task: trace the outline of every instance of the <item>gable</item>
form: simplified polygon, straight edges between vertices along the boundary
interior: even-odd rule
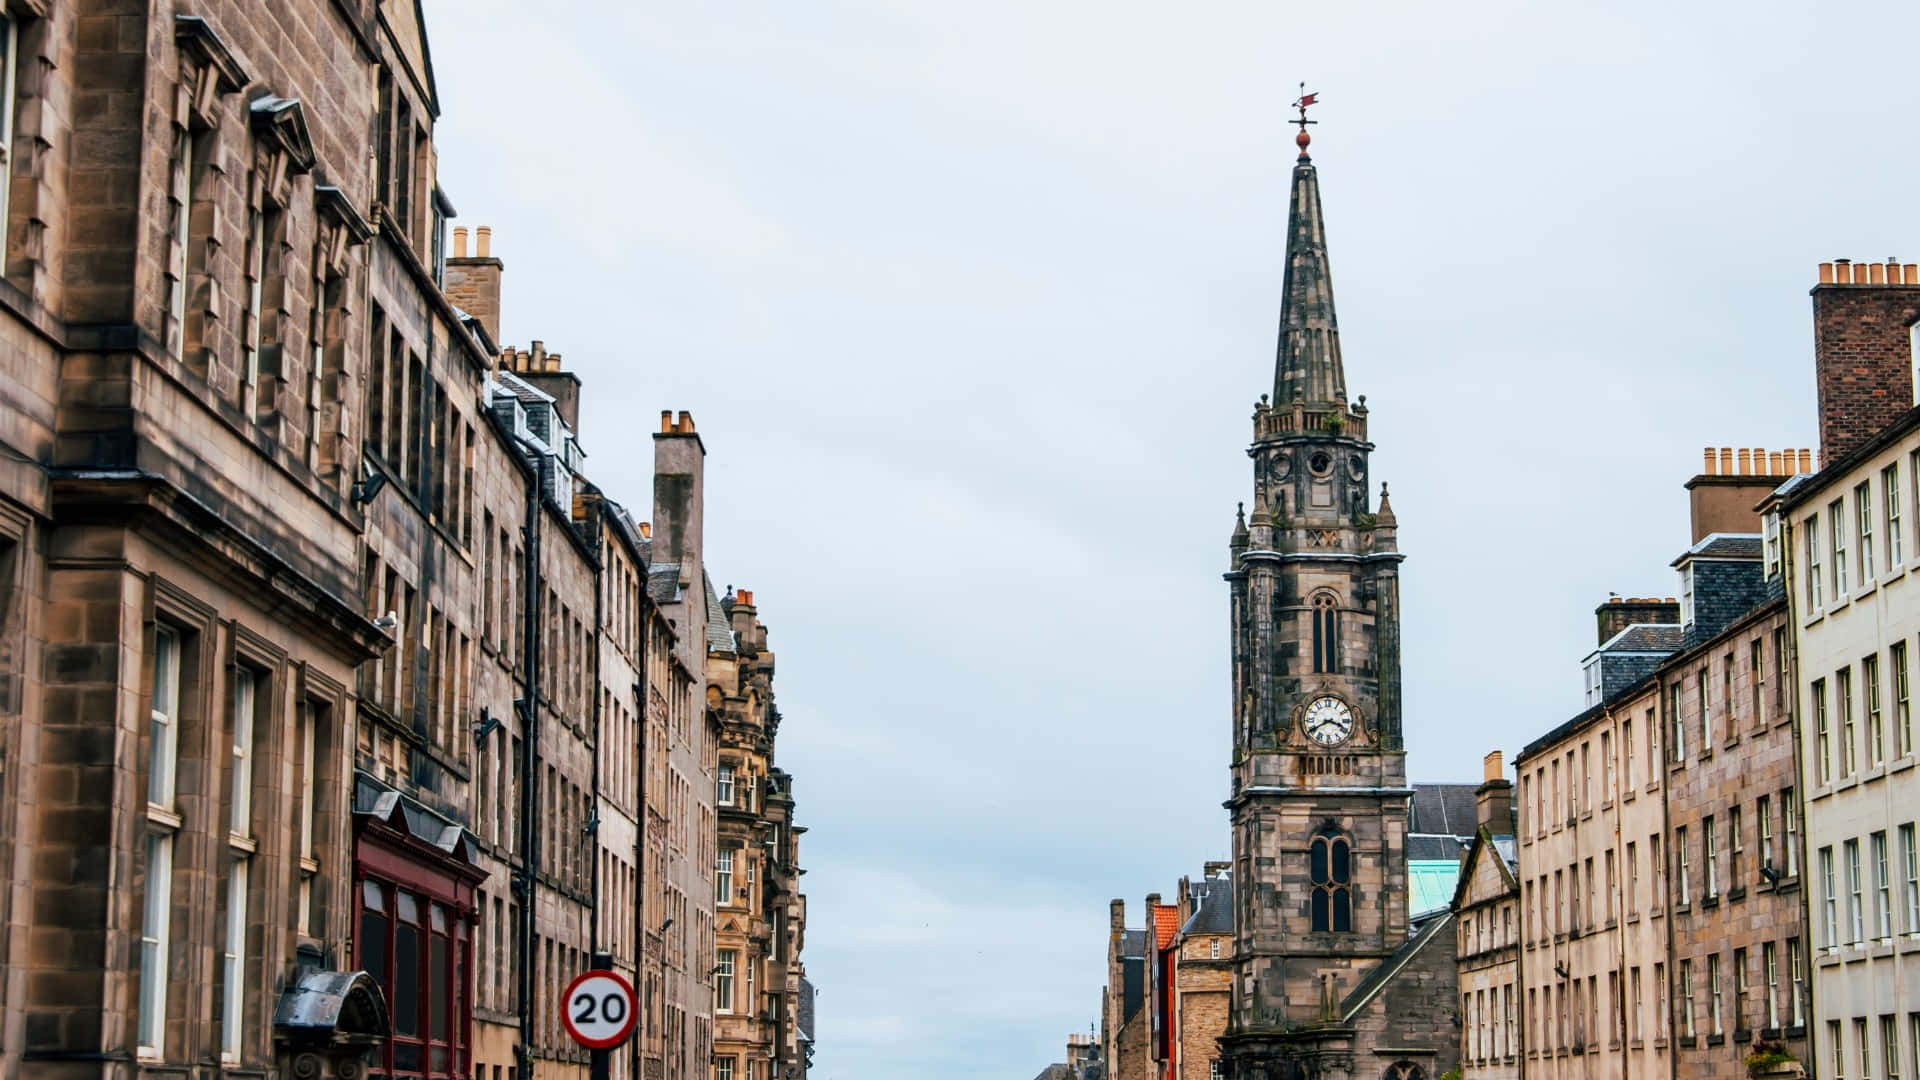
[[[1481,901],[1497,898],[1515,890],[1518,886],[1498,844],[1482,829],[1476,835],[1462,866],[1459,883],[1451,906],[1456,910]]]
[[[437,95],[422,14],[417,0],[380,0],[379,13],[399,56],[406,64],[416,84],[421,87],[429,111],[436,117],[439,113]]]

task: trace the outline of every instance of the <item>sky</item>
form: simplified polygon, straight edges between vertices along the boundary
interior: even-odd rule
[[[651,433],[661,408],[691,410],[708,449],[706,544],[715,585],[752,588],[778,657],[779,764],[794,775],[810,914],[803,960],[819,990],[815,1079],[1026,1080],[1096,1020],[1111,897],[1139,924],[1142,899],[1228,853],[1227,546],[1236,502],[1250,498],[1251,406],[1271,384],[1293,130],[1286,123],[1301,80],[1321,94],[1314,133],[1350,394],[1367,394],[1375,479],[1390,482],[1403,552],[1405,727],[1414,779],[1478,781],[1484,752],[1517,749],[1580,710],[1579,659],[1594,646],[1593,608],[1609,595],[1675,595],[1671,561],[1689,541],[1684,489],[1706,446],[1814,446],[1809,289],[1819,260],[1916,258],[1912,80],[1920,4],[1773,2],[1162,3],[1010,0],[621,3],[425,0],[439,94],[439,178],[467,226],[489,225],[504,267],[503,342],[545,341],[584,382],[581,433],[591,479],[636,508],[650,503]]]

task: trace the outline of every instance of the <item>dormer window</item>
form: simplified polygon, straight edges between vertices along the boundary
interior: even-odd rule
[[[1694,599],[1695,587],[1693,562],[1688,562],[1681,567],[1680,572],[1681,582],[1680,609],[1681,623],[1683,630],[1691,628],[1695,622],[1695,608]]]
[[[1763,543],[1764,577],[1769,580],[1779,577],[1782,572],[1781,523],[1778,512],[1770,512],[1763,517]]]
[[[1602,697],[1603,679],[1602,657],[1596,653],[1587,663],[1584,670],[1585,682],[1585,706],[1591,706],[1599,703]]]

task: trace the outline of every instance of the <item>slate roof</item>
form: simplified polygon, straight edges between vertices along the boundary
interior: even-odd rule
[[[1451,783],[1415,783],[1413,787],[1408,828],[1410,834],[1429,834],[1456,838],[1462,847],[1476,831],[1478,813],[1475,784]]]
[[[711,580],[703,570],[703,582],[706,598],[706,638],[708,650],[726,653],[736,652],[736,641]]]
[[[803,976],[799,981],[799,988],[796,1006],[796,1019],[800,1037],[804,1041],[810,1043],[814,1042],[815,1000],[815,990],[809,979]]]
[[[1063,1063],[1056,1063],[1044,1067],[1033,1080],[1070,1080],[1072,1073],[1071,1067]]]
[[[1759,560],[1762,556],[1762,537],[1757,534],[1735,534],[1713,533],[1694,544],[1678,561],[1693,558],[1713,558]]]
[[[1455,836],[1421,834],[1408,835],[1406,846],[1407,858],[1411,861],[1458,860],[1464,852],[1467,845]]]
[[[493,373],[497,386],[523,402],[538,404],[550,404],[554,402],[554,398],[503,368]]]
[[[648,595],[656,604],[668,604],[676,602],[679,598],[679,591],[678,587],[680,568],[678,563],[650,563],[649,568],[647,586]]]
[[[1231,934],[1233,930],[1233,888],[1230,874],[1217,877],[1206,878],[1190,883],[1190,893],[1195,903],[1195,910],[1181,930],[1181,934]]]
[[[1680,648],[1682,640],[1682,626],[1676,624],[1632,624],[1622,630],[1600,646],[1596,651],[1604,653],[1610,652],[1619,653],[1632,652],[1665,654],[1676,651]]]
[[[1428,921],[1418,924],[1412,937],[1384,961],[1374,967],[1362,981],[1343,999],[1340,1010],[1343,1021],[1350,1022],[1392,978],[1452,920],[1451,912],[1443,908]]]
[[[1122,932],[1121,947],[1121,957],[1126,958],[1144,958],[1146,951],[1146,931],[1142,929],[1137,930],[1129,929]]]

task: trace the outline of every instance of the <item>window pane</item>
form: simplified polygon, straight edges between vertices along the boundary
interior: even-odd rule
[[[384,915],[372,910],[362,910],[359,937],[357,943],[358,957],[356,966],[372,975],[391,1000],[393,987],[387,957],[388,923]]]
[[[391,1005],[395,1034],[417,1037],[422,1032],[425,1004],[422,983],[421,931],[416,927],[403,921],[395,926],[394,984]]]
[[[1328,867],[1327,844],[1324,838],[1315,838],[1310,844],[1310,880],[1317,884],[1328,882]]]
[[[1351,902],[1349,890],[1343,889],[1336,889],[1333,893],[1333,924],[1332,929],[1336,932],[1349,932],[1351,928]]]
[[[1345,884],[1350,880],[1349,849],[1347,842],[1343,839],[1336,839],[1331,843],[1332,853],[1332,880],[1337,883]]]
[[[1323,889],[1315,889],[1312,894],[1311,901],[1311,928],[1316,931],[1324,931],[1329,927],[1328,893]]]
[[[448,940],[444,934],[431,934],[429,984],[433,1001],[431,1037],[435,1042],[443,1042],[447,1040],[450,1028],[451,1006],[451,974],[448,968],[449,953]]]

